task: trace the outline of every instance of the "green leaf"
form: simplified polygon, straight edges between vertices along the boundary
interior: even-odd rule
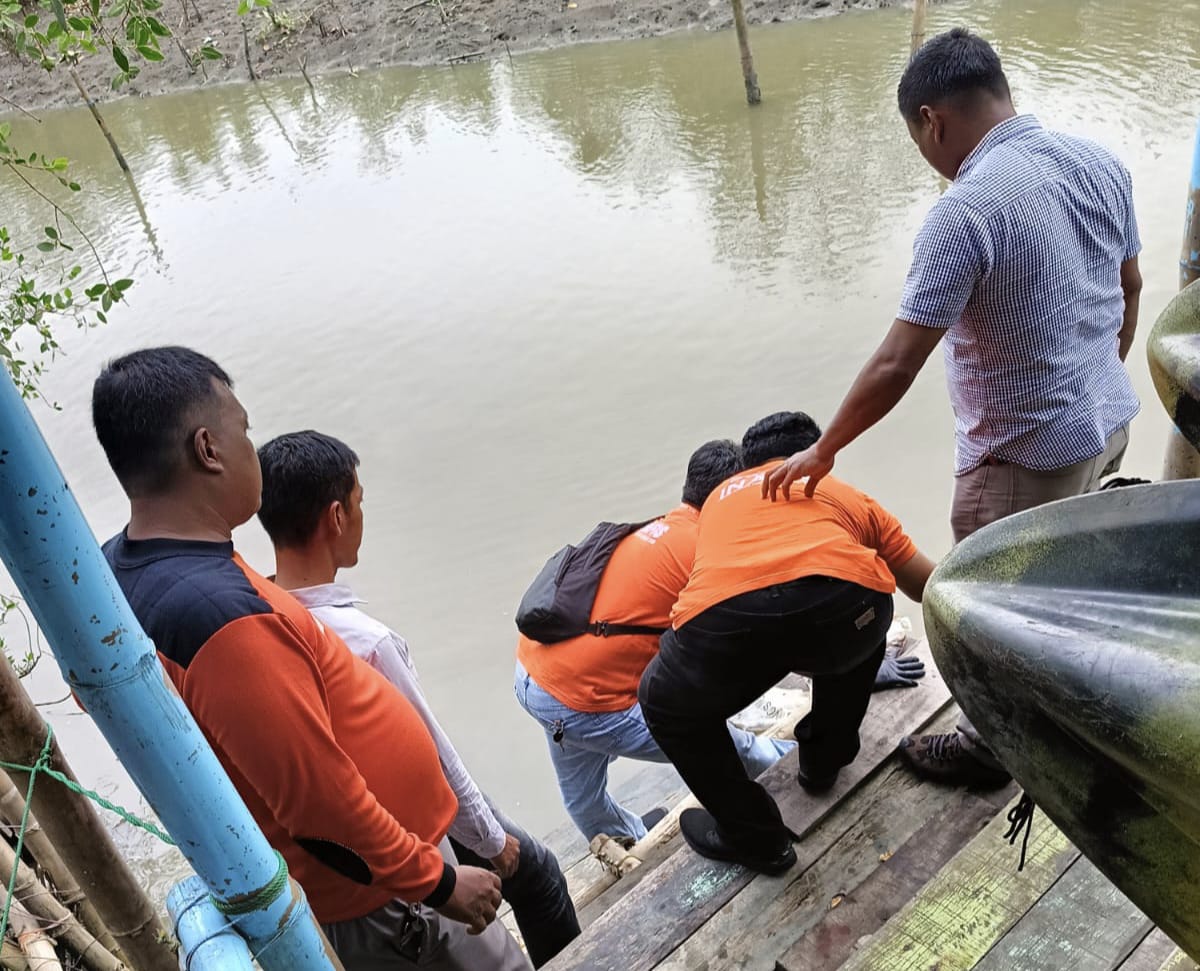
[[[251,4],[250,0],[239,0],[236,12],[238,16],[244,16],[250,12],[251,8]]]
[[[59,27],[63,32],[68,32],[68,27],[65,10],[63,5],[62,0],[50,0],[50,6]]]
[[[150,12],[154,12],[160,10],[164,4],[159,0],[144,0],[142,5],[145,11]]]
[[[44,241],[37,244],[37,250],[44,252],[52,252],[56,247],[54,242]]]
[[[47,41],[52,41],[68,33],[68,29],[65,25],[55,21],[50,24],[45,35]]]
[[[93,18],[99,18],[100,14],[100,0],[89,0],[89,5]]]
[[[25,19],[24,25],[27,29],[31,29],[37,26],[39,19],[37,13],[28,15]]]
[[[213,60],[221,59],[223,56],[219,50],[211,46],[205,46],[200,49],[200,53],[203,58]]]
[[[68,18],[68,22],[71,28],[82,33],[90,30],[92,26],[91,20],[81,17],[73,16]]]
[[[103,312],[107,313],[111,309],[113,302],[113,298],[110,292],[106,289],[101,298],[101,304]]]
[[[76,182],[69,182],[68,185],[69,190],[73,192],[77,192],[81,191],[81,185]]]
[[[130,65],[127,56],[119,46],[114,43],[112,48],[113,58],[119,69],[124,72],[128,73]]]
[[[44,227],[44,232],[47,237],[52,240],[56,240],[59,238],[59,234],[56,228],[47,226],[48,227]]]
[[[157,19],[149,16],[146,21],[152,33],[160,37],[170,36],[171,31]]]
[[[272,0],[253,0],[254,6],[256,7],[263,8],[272,7]]]
[[[61,157],[54,159],[50,166],[51,170],[59,172],[64,171],[68,168],[69,160],[65,157]]]
[[[139,45],[137,49],[144,59],[148,61],[155,62],[162,61],[165,57],[158,49],[145,45]]]
[[[119,293],[123,293],[129,289],[133,284],[133,279],[119,279],[113,283],[111,288]]]
[[[107,318],[105,314],[101,312],[97,311],[96,314],[97,319],[102,323],[107,324]]]

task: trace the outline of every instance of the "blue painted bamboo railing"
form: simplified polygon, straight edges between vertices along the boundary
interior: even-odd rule
[[[167,907],[180,941],[180,965],[193,971],[254,971],[252,960],[246,941],[232,927],[225,916],[217,910],[205,884],[197,877],[189,877],[176,885],[168,895]]]
[[[341,965],[332,954],[297,883],[280,879],[280,863],[179,697],[168,686],[154,648],[138,624],[39,429],[7,375],[0,378],[0,556],[53,649],[63,675],[219,905],[239,913],[232,921],[265,971],[340,971]]]

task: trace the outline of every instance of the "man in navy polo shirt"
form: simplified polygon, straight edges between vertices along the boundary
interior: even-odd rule
[[[1118,470],[1128,439],[1128,424],[1140,409],[1123,362],[1135,336],[1141,280],[1137,259],[1140,248],[1129,173],[1112,153],[1089,140],[1044,130],[1034,116],[1017,114],[998,55],[984,40],[958,28],[930,39],[915,55],[900,81],[897,100],[910,134],[926,161],[952,184],[929,213],[919,233],[897,317],[882,344],[866,364],[820,440],[773,470],[763,484],[763,497],[789,496],[791,483],[807,476],[807,496],[833,467],[836,454],[890,412],[907,391],[936,344],[943,342],[947,379],[956,425],[956,477],[951,522],[956,541],[1011,513],[1095,489],[1101,477]],[[1009,777],[966,719],[953,734],[902,738],[900,751],[919,773],[949,781],[1002,784]]]

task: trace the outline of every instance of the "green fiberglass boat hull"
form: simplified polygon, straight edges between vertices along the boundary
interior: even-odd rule
[[[1156,390],[1167,412],[1181,432],[1195,448],[1200,448],[1200,280],[1179,293],[1165,308],[1153,326],[1147,344],[1148,362]]]
[[[1112,490],[1047,505],[997,522],[962,542],[937,569],[926,592],[924,613],[935,660],[959,703],[1018,781],[1065,834],[1132,900],[1194,958],[1200,957],[1200,568],[1200,481],[1186,480]]]

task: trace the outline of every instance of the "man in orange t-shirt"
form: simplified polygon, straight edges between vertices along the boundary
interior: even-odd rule
[[[606,790],[609,763],[620,756],[661,763],[668,760],[649,734],[637,702],[638,682],[658,649],[658,634],[622,634],[603,636],[590,633],[548,646],[520,636],[514,688],[519,702],[544,729],[566,809],[586,840],[603,833],[630,843],[643,837],[654,815],[641,818],[615,802]],[[708,442],[690,457],[681,505],[620,541],[606,567],[593,604],[591,621],[668,629],[670,610],[691,573],[700,507],[715,486],[741,467],[741,451],[733,441]],[[756,777],[795,744],[761,737],[729,725],[725,737],[747,771]]]
[[[831,477],[824,478],[814,497],[773,504],[760,500],[761,481],[777,460],[812,445],[821,432],[811,417],[799,412],[779,412],[749,428],[741,445],[747,469],[716,487],[702,508],[693,570],[671,614],[672,629],[662,636],[659,652],[640,680],[639,698],[650,732],[705,808],[684,811],[680,828],[689,845],[706,857],[739,863],[765,873],[781,873],[796,863],[791,836],[772,797],[744,771],[724,729],[726,720],[792,671],[812,676],[812,709],[797,726],[800,784],[812,790],[826,789],[859,752],[858,732],[884,653],[896,585],[918,602],[934,564],[914,546],[896,519],[866,495]]]

